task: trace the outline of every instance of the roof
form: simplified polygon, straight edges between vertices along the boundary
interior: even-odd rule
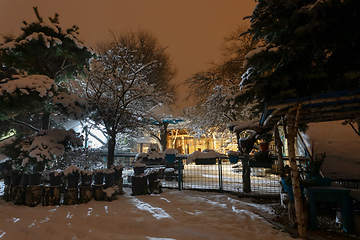
[[[260,121],[260,126],[271,126],[277,124],[278,121],[288,113],[290,109],[301,104],[299,123],[321,122],[341,120],[350,119],[354,119],[360,116],[360,88],[355,90],[350,90],[333,92],[318,94],[313,96],[279,101],[270,102],[266,105]]]

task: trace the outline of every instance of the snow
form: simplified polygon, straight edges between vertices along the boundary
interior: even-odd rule
[[[154,195],[131,196],[131,189],[125,188],[125,193],[112,202],[91,200],[88,204],[75,205],[43,206],[39,205],[35,207],[20,206],[0,200],[0,239],[6,239],[120,239],[163,239],[176,240],[189,239],[195,240],[200,239],[270,239],[293,239],[290,235],[274,228],[267,220],[275,217],[270,205],[255,204],[246,199],[241,200],[231,194],[225,194],[189,191],[180,191],[172,189],[165,189],[163,193]]]
[[[47,95],[50,97],[54,94],[49,90],[53,89],[57,90],[57,87],[55,81],[43,75],[31,75],[27,76],[15,76],[16,79],[12,80],[8,80],[7,82],[0,82],[0,96],[2,96],[7,93],[9,94],[13,94],[16,90],[18,90],[24,94],[29,94],[29,91],[34,91],[39,93],[39,97],[43,97]]]
[[[78,118],[82,117],[81,116],[82,110],[78,105],[77,107],[76,103],[80,104],[84,104],[83,102],[76,94],[62,92],[57,95],[53,97],[52,98],[53,103],[61,105],[62,107],[66,109],[67,113],[71,116]]]
[[[254,120],[250,120],[241,122],[232,122],[227,125],[233,127],[233,131],[236,132],[240,132],[249,129],[254,129],[254,128],[259,126],[259,119],[252,119]]]
[[[64,173],[65,176],[69,176],[68,175],[79,171],[79,170],[76,166],[72,165],[71,165],[65,169],[63,173]]]
[[[133,163],[132,164],[133,167],[144,167],[147,165],[144,163],[140,160],[139,160],[137,161],[136,161]]]
[[[78,139],[76,134],[74,130],[50,129],[52,130],[47,130],[41,131],[31,137],[32,141],[30,145],[24,144],[22,146],[22,150],[28,152],[28,156],[35,159],[39,162],[46,160],[51,160],[55,156],[59,156],[63,154],[65,150],[64,142],[71,143],[72,146],[77,146],[81,145],[81,140]],[[24,166],[28,163],[29,159],[25,158],[22,163],[22,166]]]
[[[150,151],[152,152],[148,153],[148,159],[163,159],[165,157],[164,153],[160,153],[155,151]]]
[[[218,158],[224,156],[223,154],[213,151],[206,152],[194,151],[194,152],[188,155],[186,160],[186,164],[188,164],[194,161],[196,160],[194,159],[201,159]]]
[[[227,152],[227,155],[230,156],[239,156],[241,153],[237,151],[233,151],[231,150]]]
[[[169,148],[165,150],[164,153],[167,154],[175,154],[175,156],[178,152],[178,150],[176,149]]]

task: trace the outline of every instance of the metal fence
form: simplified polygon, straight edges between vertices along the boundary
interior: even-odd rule
[[[149,168],[158,168],[162,172],[160,175],[160,179],[164,188],[172,188],[192,190],[226,192],[230,192],[235,194],[254,197],[271,197],[278,198],[281,188],[279,175],[273,173],[270,168],[250,168],[250,191],[243,191],[243,171],[241,162],[235,164],[231,164],[228,159],[217,159],[216,164],[208,165],[196,165],[195,163],[185,164],[185,159],[178,159],[180,160],[172,164],[167,163],[167,166],[149,166]],[[124,168],[124,184],[130,184],[130,178],[127,176],[131,176],[133,172],[131,168]]]

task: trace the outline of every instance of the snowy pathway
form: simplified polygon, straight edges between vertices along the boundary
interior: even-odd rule
[[[268,217],[272,216],[271,208],[261,205],[244,202],[232,195],[191,191],[181,191],[165,189],[163,193],[158,195],[131,196],[131,189],[125,189],[126,193],[113,202],[93,201],[86,204],[67,206],[38,206],[33,208],[24,206],[17,206],[12,203],[0,201],[0,239],[119,239],[164,239],[168,240],[175,239],[208,239],[292,239],[289,234],[277,230],[256,212]]]

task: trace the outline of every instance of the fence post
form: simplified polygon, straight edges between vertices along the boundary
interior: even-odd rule
[[[178,190],[180,191],[182,188],[182,184],[183,180],[182,171],[183,160],[182,158],[178,158]]]
[[[242,169],[243,187],[243,192],[247,193],[251,192],[250,174],[250,171],[249,160],[248,156],[247,156],[242,159]]]
[[[219,192],[222,193],[223,191],[222,175],[222,159],[220,158],[218,158],[218,163],[219,179]]]

